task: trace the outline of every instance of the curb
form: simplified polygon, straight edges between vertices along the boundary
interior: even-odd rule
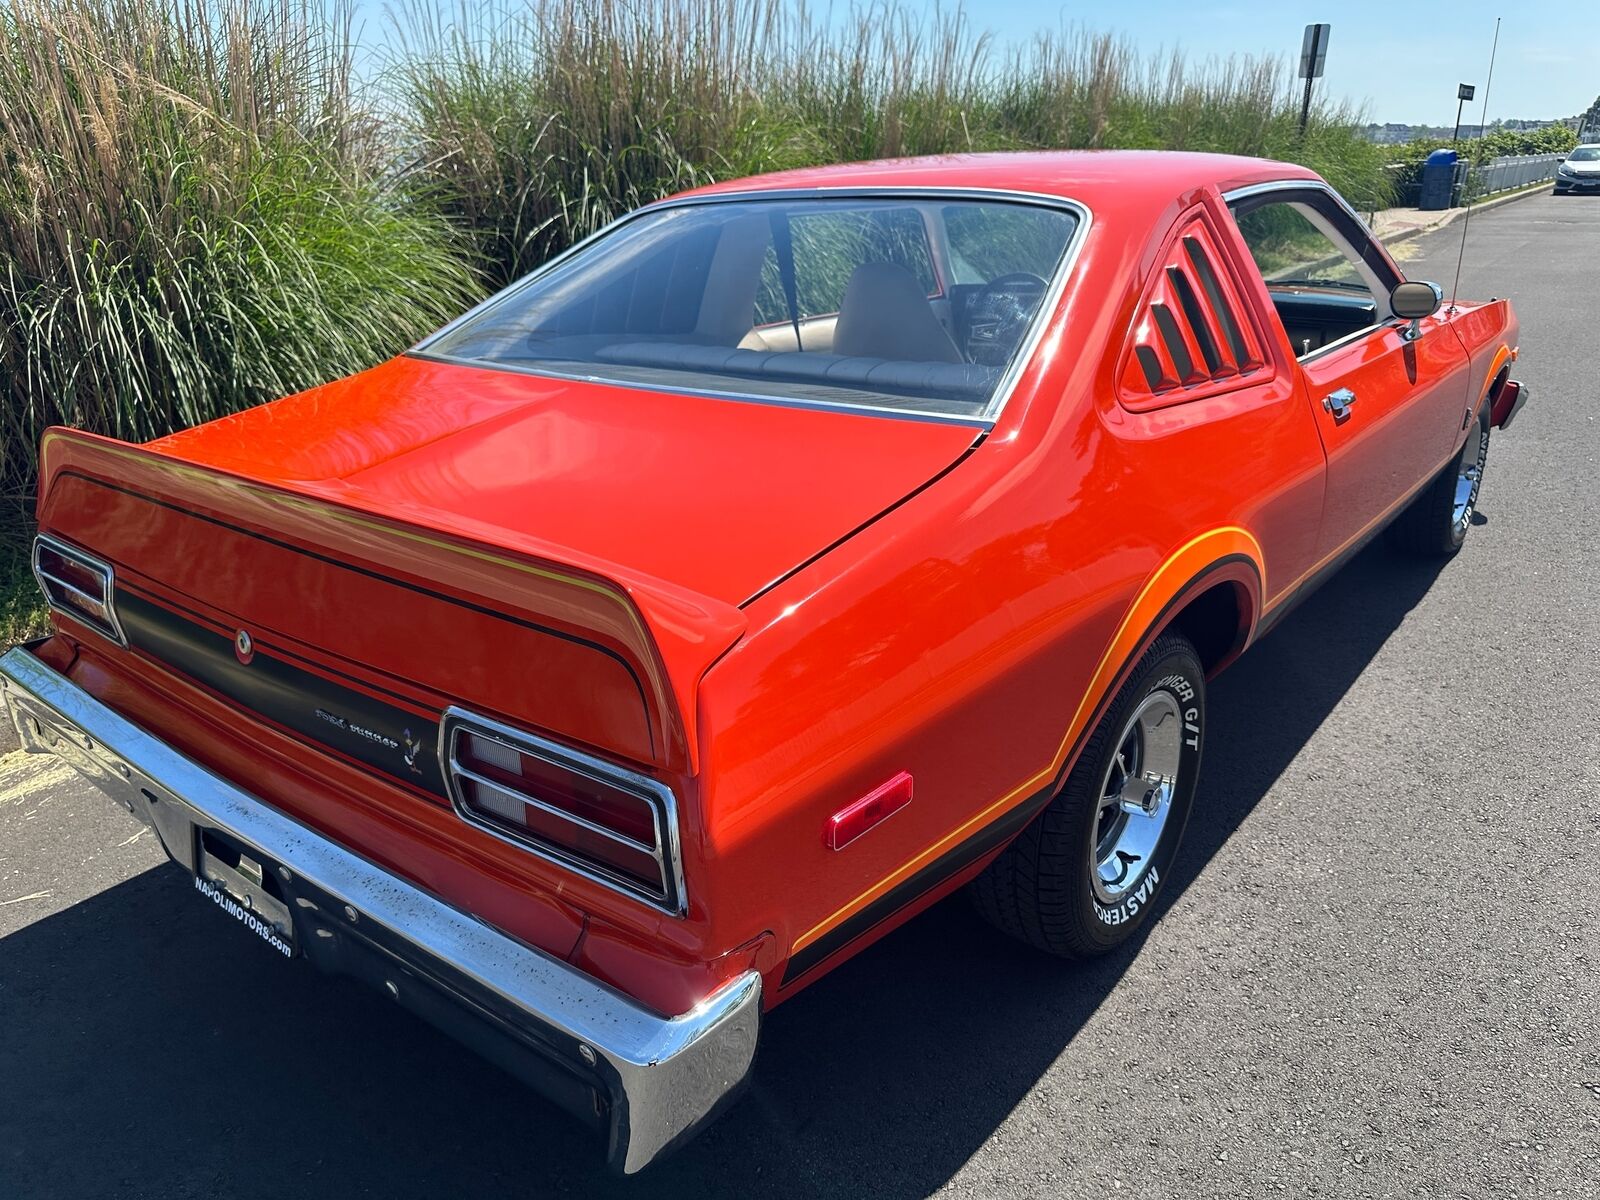
[[[1547,179],[1532,187],[1500,195],[1466,206],[1447,210],[1439,220],[1429,225],[1416,227],[1398,232],[1391,236],[1377,239],[1385,246],[1392,246],[1444,228],[1473,211],[1485,211],[1548,191],[1554,183]]]

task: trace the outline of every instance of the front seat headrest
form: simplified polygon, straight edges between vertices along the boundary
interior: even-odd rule
[[[896,361],[960,363],[965,360],[935,313],[917,279],[905,268],[888,262],[868,262],[854,269],[846,289],[835,327],[832,350],[836,355],[868,357]]]

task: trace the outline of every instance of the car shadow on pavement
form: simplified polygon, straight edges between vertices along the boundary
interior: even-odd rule
[[[1139,945],[1092,965],[1062,965],[995,936],[960,895],[943,902],[783,1006],[768,1019],[751,1092],[702,1137],[640,1179],[614,1180],[599,1166],[599,1150],[573,1124],[506,1076],[367,990],[284,961],[195,898],[178,870],[162,866],[0,940],[0,1195],[37,1198],[122,1196],[475,1197],[566,1195],[923,1197],[950,1179],[1039,1082],[1121,978]],[[1168,908],[1241,825],[1436,577],[1439,567],[1393,557],[1369,548],[1213,685],[1206,766],[1184,849],[1162,903]],[[1065,1105],[1095,1086],[1088,1078],[1058,1081]]]

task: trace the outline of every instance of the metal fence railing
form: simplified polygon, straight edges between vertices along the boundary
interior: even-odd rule
[[[1451,206],[1459,206],[1467,201],[1554,179],[1562,154],[1497,157],[1478,167],[1463,161],[1456,164],[1452,188]],[[1396,164],[1388,168],[1395,194],[1395,202],[1406,207],[1415,207],[1420,203],[1421,169]]]
[[[1486,196],[1523,187],[1554,178],[1563,156],[1552,153],[1540,155],[1511,156],[1495,158],[1480,166],[1460,165],[1466,168],[1464,180],[1458,167],[1458,201]]]

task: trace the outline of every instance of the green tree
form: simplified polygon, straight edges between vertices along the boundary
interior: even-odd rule
[[[1580,133],[1586,133],[1591,130],[1600,128],[1600,96],[1579,118],[1578,126]]]

